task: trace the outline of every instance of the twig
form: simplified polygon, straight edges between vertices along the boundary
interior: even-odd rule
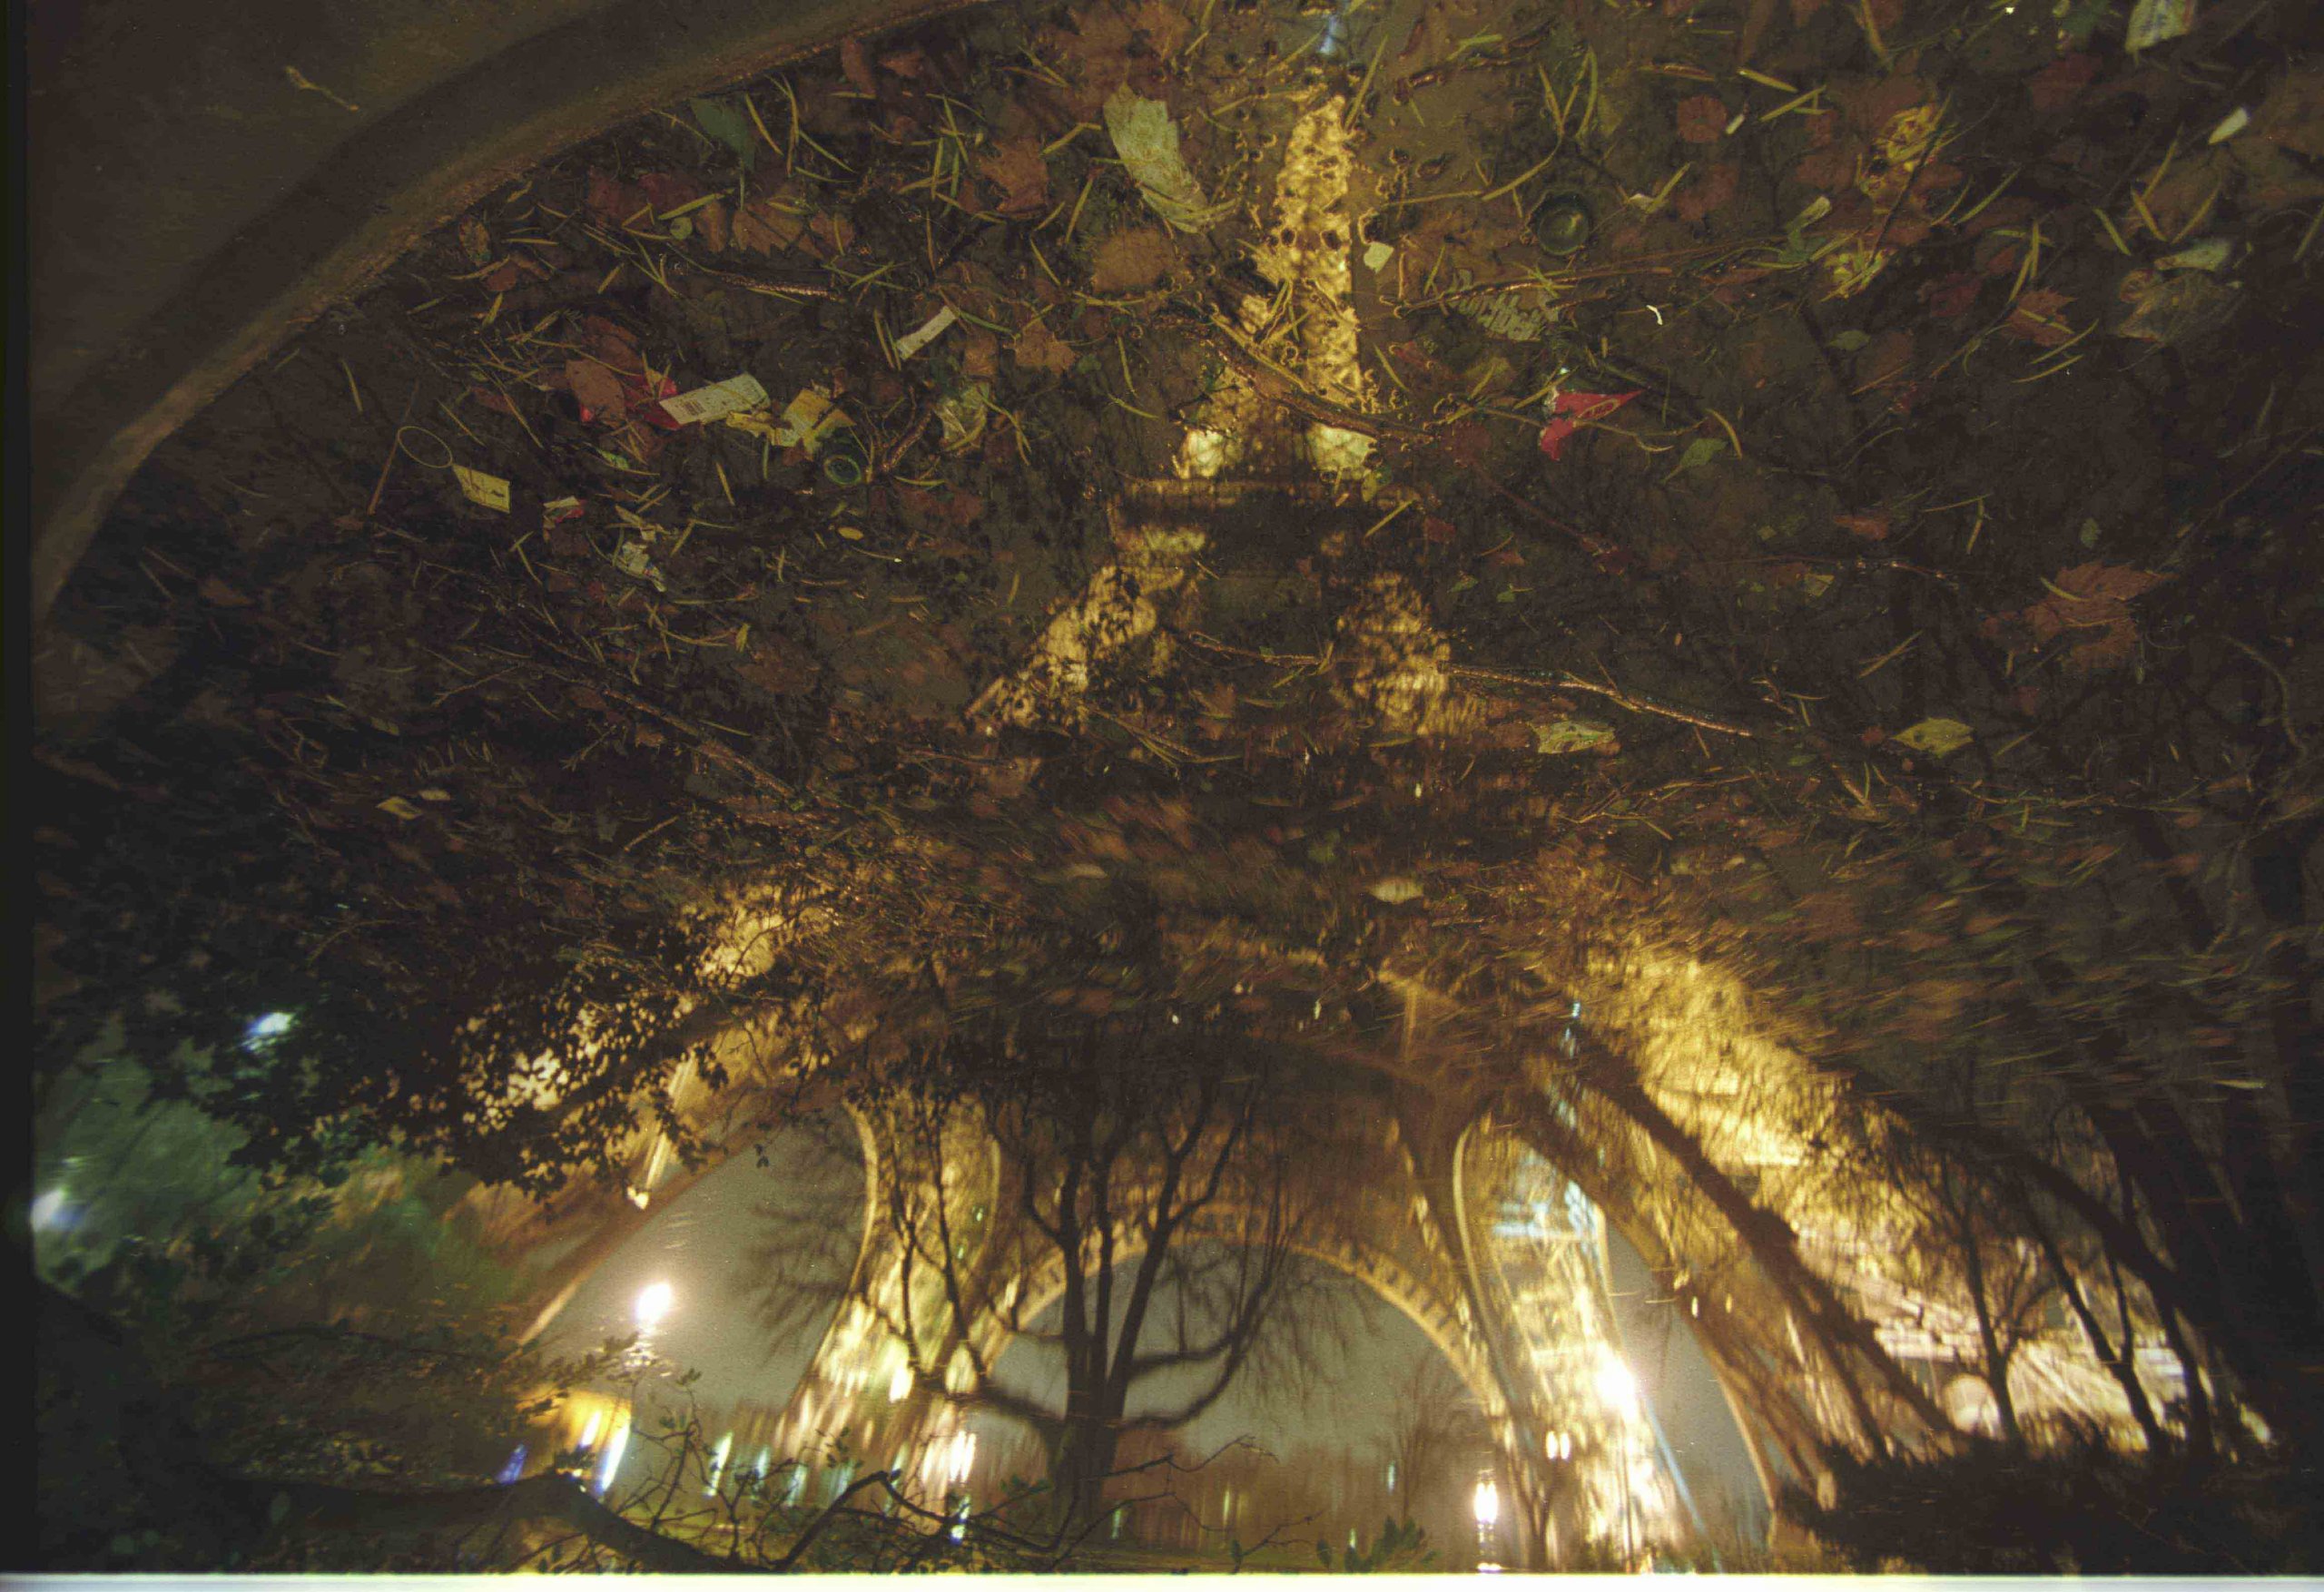
[[[1594,682],[1564,671],[1552,671],[1538,676],[1521,675],[1462,665],[1446,665],[1446,673],[1452,676],[1536,689],[1572,690],[1598,695],[1640,714],[1663,717],[1705,730],[1747,739],[1759,739],[1758,732],[1726,721],[1652,702],[1635,695],[1614,684]]]

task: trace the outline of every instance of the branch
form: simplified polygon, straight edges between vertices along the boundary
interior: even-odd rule
[[[856,1493],[874,1485],[882,1485],[893,1494],[894,1471],[881,1470],[870,1473],[852,1483],[804,1528],[789,1551],[769,1568],[777,1573],[789,1571],[812,1543],[842,1511],[845,1505]]]
[[[1520,675],[1465,665],[1445,665],[1445,673],[1456,678],[1484,681],[1525,688],[1565,690],[1596,694],[1634,712],[1669,719],[1698,728],[1746,739],[1759,739],[1758,732],[1736,723],[1640,698],[1612,683],[1594,682],[1565,671],[1549,671],[1539,676]]]
[[[470,1530],[527,1519],[553,1519],[570,1525],[594,1541],[656,1573],[733,1573],[749,1567],[739,1561],[707,1553],[636,1525],[596,1499],[574,1478],[550,1471],[510,1485],[432,1492],[377,1492],[303,1482],[284,1482],[271,1488],[289,1503],[283,1524],[351,1532],[431,1532]]]

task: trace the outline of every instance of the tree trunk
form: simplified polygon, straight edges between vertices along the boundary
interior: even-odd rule
[[[1994,1323],[1984,1283],[1984,1267],[1974,1216],[1965,1204],[1958,1213],[1966,1277],[1974,1311],[1984,1364],[1984,1379],[1994,1398],[2001,1435],[2013,1447],[2023,1445],[2008,1375],[2010,1354],[2004,1347]]]
[[[2111,1344],[2087,1299],[2048,1229],[2034,1211],[2030,1202],[2024,1202],[2023,1208],[2027,1226],[2031,1229],[2096,1358],[2107,1368],[2123,1391],[2130,1409],[2152,1452],[2162,1452],[2169,1444],[2136,1373],[2132,1343],[2128,1332],[2119,1348]]]

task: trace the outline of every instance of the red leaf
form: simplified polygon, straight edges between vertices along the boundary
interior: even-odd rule
[[[1983,284],[1982,280],[1974,273],[1957,272],[1924,286],[1923,296],[1931,316],[1942,319],[1958,319],[1970,313]]]
[[[1540,448],[1554,461],[1561,459],[1567,442],[1580,427],[1600,420],[1639,396],[1641,388],[1617,395],[1572,392],[1560,393],[1552,404],[1555,417],[1544,427],[1540,437]]]
[[[1724,207],[1732,200],[1738,186],[1739,169],[1734,161],[1715,163],[1688,184],[1678,196],[1675,208],[1681,219],[1691,222],[1699,221]]]
[[[628,221],[649,204],[644,192],[636,186],[615,179],[601,172],[592,171],[589,174],[585,204],[587,209],[606,221],[617,226]]]
[[[689,174],[675,172],[657,172],[642,174],[636,181],[656,214],[675,209],[704,195],[705,191],[700,182]]]
[[[2060,56],[2027,79],[2028,94],[2034,111],[2044,113],[2063,108],[2078,97],[2094,77],[2101,64],[2095,56],[2078,53]]]
[[[2163,582],[2163,576],[2127,566],[2113,566],[2093,562],[2061,571],[2053,585],[2075,597],[2083,600],[2128,602]]]
[[[1717,96],[1699,94],[1682,101],[1677,108],[1677,131],[1680,141],[1690,143],[1712,143],[1723,137],[1730,113],[1727,106]]]
[[[2018,299],[2003,330],[2044,348],[2056,347],[2071,339],[2075,333],[2061,313],[2071,300],[2053,289],[2037,289],[2026,292]]]

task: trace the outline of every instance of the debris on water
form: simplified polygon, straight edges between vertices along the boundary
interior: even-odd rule
[[[1590,211],[1580,193],[1568,192],[1551,193],[1534,212],[1531,225],[1536,241],[1549,253],[1562,255],[1575,253],[1587,244],[1592,229]]]
[[[489,510],[505,514],[510,510],[510,483],[505,478],[466,466],[455,465],[453,468],[456,479],[464,496],[469,501]]]
[[[1551,400],[1552,417],[1540,434],[1539,447],[1553,461],[1561,459],[1566,444],[1581,427],[1601,420],[1640,395],[1640,388],[1619,394],[1561,392]]]
[[[1204,230],[1210,219],[1208,202],[1201,187],[1180,152],[1180,131],[1164,103],[1141,97],[1126,87],[1115,90],[1103,109],[1108,131],[1126,170],[1139,187],[1147,203],[1171,226],[1189,232]]]
[[[2199,270],[2214,273],[2226,269],[2233,263],[2237,250],[2235,241],[2223,237],[2207,238],[2156,260],[2153,264],[2161,270]]]
[[[940,447],[945,453],[959,453],[974,444],[983,435],[989,418],[990,385],[983,381],[975,381],[939,400],[934,409],[942,428]]]
[[[672,418],[683,424],[704,423],[743,410],[763,406],[770,401],[768,394],[754,377],[745,373],[662,400],[662,408]]]
[[[2194,25],[2196,0],[2140,0],[2132,9],[2126,29],[2125,47],[2133,54],[2188,34]]]
[[[2233,317],[2239,296],[2232,287],[2221,284],[2201,270],[2167,275],[2140,270],[2126,276],[2119,291],[2132,309],[2118,329],[2121,336],[2167,345],[2180,345],[2198,339],[2223,327]]]
[[[614,554],[613,562],[624,574],[650,584],[658,591],[666,591],[666,580],[663,574],[651,561],[646,536],[651,533],[642,533],[637,536],[625,537]]]
[[[1609,752],[1616,749],[1617,735],[1610,727],[1587,720],[1568,719],[1528,726],[1535,740],[1534,751],[1538,755],[1551,756],[1589,752]]]
[[[894,341],[895,356],[900,362],[910,359],[955,322],[958,318],[956,312],[949,306],[944,306],[917,329]]]

